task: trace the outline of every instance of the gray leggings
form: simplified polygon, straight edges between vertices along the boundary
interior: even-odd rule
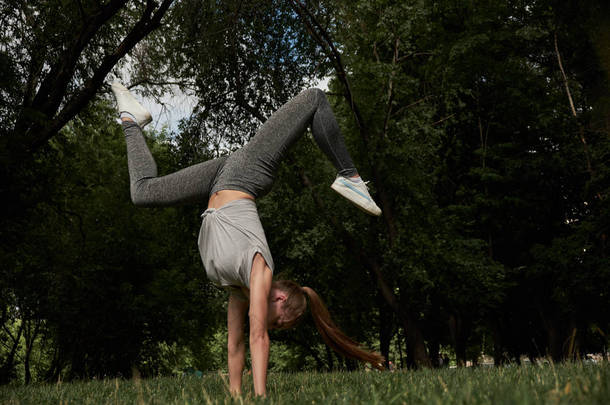
[[[330,105],[323,91],[316,89],[307,89],[281,107],[258,129],[255,135],[245,146],[229,155],[194,165],[165,176],[157,177],[157,166],[146,144],[140,128],[135,122],[122,122],[126,138],[129,170],[131,185],[131,197],[134,204],[140,206],[163,206],[188,203],[206,203],[212,194],[221,190],[236,190],[245,192],[257,198],[267,193],[271,188],[275,171],[286,151],[305,131],[310,124],[315,141],[337,169],[340,175],[349,176],[357,173],[346,147]]]

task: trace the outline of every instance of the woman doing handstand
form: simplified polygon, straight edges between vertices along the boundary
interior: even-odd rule
[[[381,211],[369,195],[366,184],[360,179],[346,148],[330,105],[323,91],[316,89],[305,90],[278,110],[260,127],[255,135],[245,146],[229,155],[194,165],[165,176],[157,177],[156,165],[143,137],[142,128],[152,120],[150,113],[136,101],[127,88],[115,81],[111,87],[116,99],[126,138],[132,202],[138,206],[164,206],[188,203],[207,203],[198,240],[199,249],[208,278],[217,285],[231,291],[228,306],[228,366],[231,393],[241,393],[241,381],[245,360],[245,343],[244,338],[245,316],[249,315],[250,329],[249,338],[255,395],[265,395],[269,349],[268,329],[284,329],[294,326],[305,312],[308,298],[315,323],[326,343],[339,353],[366,362],[377,368],[382,368],[383,356],[364,350],[336,327],[319,296],[311,289],[286,280],[272,282],[274,264],[257,211],[255,200],[268,192],[272,185],[275,171],[287,150],[310,126],[316,143],[338,170],[338,175],[331,187],[361,209],[373,215],[380,215]]]

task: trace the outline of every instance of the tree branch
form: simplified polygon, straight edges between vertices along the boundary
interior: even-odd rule
[[[365,124],[358,106],[355,102],[340,55],[330,36],[317,20],[313,14],[298,0],[290,0],[296,13],[301,16],[303,22],[318,44],[322,47],[326,54],[333,63],[337,72],[338,78],[343,85],[345,91],[344,95],[355,117],[356,121],[365,149],[370,150],[369,145],[370,134],[368,128]],[[368,157],[369,165],[372,171],[373,179],[377,188],[377,192],[382,210],[382,214],[386,224],[391,246],[397,238],[397,232],[394,222],[393,212],[389,196],[385,189],[382,177],[378,171],[377,166]]]
[[[574,118],[578,120],[578,116],[574,104],[572,96],[570,91],[568,79],[564,69],[560,52],[559,53],[557,31],[554,34],[554,45],[558,63],[562,76],[564,85],[568,99],[570,107],[571,112]],[[581,124],[578,122],[579,132],[579,136],[580,140],[583,145],[587,168],[590,177],[593,177],[594,174],[591,162],[590,153],[588,145],[584,134],[584,130]],[[598,198],[603,199],[600,193],[597,193]]]
[[[87,45],[102,26],[126,4],[128,0],[112,0],[88,20],[83,22],[82,29],[76,36],[75,40],[69,45],[60,59],[51,70],[42,83],[40,88],[33,101],[32,107],[45,114],[49,118],[53,116],[59,105],[62,99],[66,89],[74,73],[78,59]]]
[[[554,42],[555,50],[558,61],[559,67],[562,74],[563,80],[570,106],[572,114],[576,119],[577,115],[574,105],[569,86],[568,81],[563,65],[560,53],[558,47],[558,43],[557,34],[555,31],[554,36]]]
[[[389,121],[391,116],[393,97],[394,97],[393,90],[393,79],[395,75],[395,69],[397,64],[398,56],[398,51],[400,40],[397,36],[394,43],[394,51],[392,61],[392,70],[389,77],[388,82],[388,88],[387,97],[388,99],[386,113],[383,126],[383,136],[386,137],[388,129]]]
[[[345,87],[345,96],[355,116],[357,124],[360,129],[365,141],[368,141],[368,131],[365,130],[365,125],[358,107],[354,101],[349,82],[342,62],[341,55],[336,48],[330,36],[307,7],[298,0],[291,0],[294,9],[301,17],[304,23],[308,26],[310,33],[314,34],[314,38],[318,44],[322,47],[329,58],[334,65],[339,79]]]
[[[160,21],[174,0],[164,0],[153,16],[154,1],[148,0],[146,8],[141,18],[115,50],[112,54],[105,56],[101,64],[94,72],[92,76],[84,84],[79,92],[68,101],[62,110],[57,114],[56,118],[51,121],[46,128],[39,128],[40,132],[31,143],[29,149],[36,150],[53,136],[87,104],[95,95],[98,90],[102,85],[103,81],[107,75],[120,59],[124,56],[140,41],[160,25]]]

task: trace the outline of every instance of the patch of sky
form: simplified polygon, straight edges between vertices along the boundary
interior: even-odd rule
[[[159,131],[165,127],[170,132],[177,132],[180,120],[189,118],[198,101],[196,96],[191,93],[182,91],[178,86],[171,86],[170,91],[159,99],[149,98],[140,98],[136,91],[136,97],[141,101],[142,105],[150,111],[153,117],[152,128]],[[328,83],[332,77],[325,77],[317,83],[314,87],[319,88],[328,92]]]

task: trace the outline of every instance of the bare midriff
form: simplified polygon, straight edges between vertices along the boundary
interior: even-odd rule
[[[215,193],[210,197],[207,208],[212,208],[217,209],[230,202],[235,200],[242,199],[249,199],[254,201],[256,199],[251,195],[242,191],[232,190],[222,190]]]

